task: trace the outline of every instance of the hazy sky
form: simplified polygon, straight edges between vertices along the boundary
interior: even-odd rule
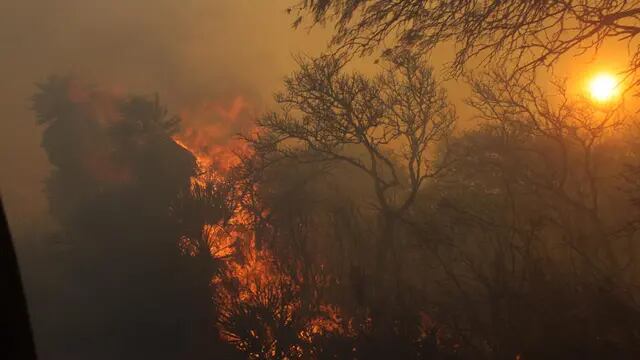
[[[35,89],[34,84],[52,74],[73,74],[100,87],[124,89],[128,92],[147,93],[159,92],[162,100],[169,105],[169,110],[176,113],[207,101],[229,102],[240,94],[255,103],[267,102],[280,85],[283,77],[295,67],[290,55],[302,52],[314,55],[322,49],[326,41],[325,31],[315,30],[310,34],[305,30],[291,30],[292,17],[284,11],[294,0],[37,0],[13,0],[0,7],[0,65],[4,75],[0,85],[0,106],[2,118],[0,125],[0,188],[13,227],[20,227],[46,214],[46,202],[42,194],[43,182],[49,172],[48,161],[40,146],[40,134],[29,106],[29,98]]]
[[[303,29],[291,29],[292,17],[284,10],[297,0],[11,0],[0,7],[0,66],[4,75],[0,84],[0,189],[13,229],[24,228],[47,213],[46,202],[42,192],[43,182],[49,171],[48,161],[40,146],[40,131],[29,108],[29,97],[35,90],[34,84],[52,74],[71,74],[104,88],[114,88],[128,92],[150,94],[157,91],[172,113],[179,113],[209,101],[231,104],[236,96],[242,96],[258,107],[269,103],[272,93],[280,88],[284,76],[294,69],[293,54],[306,53],[311,55],[319,53],[325,46],[329,29],[315,29],[310,33]],[[570,59],[560,72],[579,77],[586,69]],[[464,93],[457,84],[448,83],[450,96],[459,104]],[[620,50],[599,58],[606,65],[620,60]],[[436,63],[451,52],[451,46],[444,46],[432,57]]]

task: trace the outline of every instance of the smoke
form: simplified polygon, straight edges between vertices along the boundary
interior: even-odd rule
[[[310,54],[318,53],[326,43],[326,31],[317,29],[312,32],[291,30],[291,18],[285,10],[293,0],[260,1],[248,0],[212,1],[206,0],[170,1],[126,0],[21,0],[4,7],[0,17],[0,65],[4,75],[0,85],[0,107],[3,119],[0,123],[0,188],[13,231],[29,227],[35,218],[42,218],[47,212],[42,183],[51,169],[40,146],[41,130],[36,127],[34,115],[29,109],[29,97],[35,90],[34,83],[42,81],[51,74],[72,75],[112,93],[159,94],[161,102],[167,105],[170,113],[184,116],[186,129],[203,128],[209,133],[216,131],[215,142],[224,145],[236,131],[244,127],[251,116],[270,104],[272,93],[280,87],[282,78],[295,67],[290,55],[302,52]],[[233,125],[221,129],[220,125],[235,114]],[[184,136],[190,139],[197,135],[192,130]]]
[[[41,130],[36,128],[28,99],[34,91],[34,82],[41,81],[51,74],[72,74],[114,93],[159,93],[161,101],[168,106],[170,112],[183,115],[188,128],[191,118],[184,115],[195,114],[200,127],[217,128],[225,117],[205,109],[213,102],[228,110],[239,97],[248,105],[244,111],[258,113],[270,104],[272,93],[281,87],[282,78],[296,67],[291,55],[301,53],[315,55],[324,49],[332,29],[316,27],[311,32],[301,29],[294,31],[291,27],[293,18],[284,10],[298,0],[187,0],[183,1],[153,0],[17,0],[0,11],[0,68],[4,70],[0,88],[0,107],[3,119],[0,123],[0,188],[11,226],[33,227],[31,223],[35,216],[46,214],[46,202],[42,194],[42,182],[49,172],[49,165],[39,145]],[[569,58],[566,64],[560,64],[558,73],[582,79],[582,72],[599,65],[589,64],[593,57]],[[447,43],[439,47],[429,59],[437,67],[449,60],[454,51],[454,44]],[[601,63],[610,64],[621,61],[621,50],[610,46],[597,54]],[[460,103],[467,93],[462,82],[450,81],[447,85],[452,102]],[[235,130],[235,125],[213,137],[224,143]],[[460,107],[462,119],[466,117],[465,107]],[[190,133],[189,138],[201,136]]]

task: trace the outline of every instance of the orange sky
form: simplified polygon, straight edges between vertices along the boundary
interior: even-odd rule
[[[176,113],[213,101],[231,106],[239,94],[257,106],[267,103],[285,75],[294,68],[292,54],[303,52],[314,54],[323,47],[326,38],[320,30],[309,34],[303,30],[291,30],[291,18],[284,12],[291,0],[262,1],[248,0],[213,1],[209,0],[190,0],[184,1],[162,0],[153,1],[143,0],[22,0],[2,9],[0,17],[0,68],[5,69],[0,86],[0,188],[12,228],[29,228],[34,219],[41,219],[46,213],[46,202],[42,192],[43,182],[49,172],[48,161],[40,146],[40,132],[30,111],[28,98],[35,91],[34,83],[52,74],[74,74],[89,82],[120,91],[147,93],[159,92],[162,101],[168,104],[170,111]]]
[[[0,66],[4,71],[0,86],[0,189],[13,230],[32,227],[33,220],[46,218],[46,202],[42,192],[43,182],[49,171],[46,156],[39,147],[40,133],[28,108],[28,99],[34,90],[33,84],[51,74],[71,73],[106,88],[129,92],[150,93],[158,91],[163,102],[167,103],[171,112],[178,113],[198,108],[212,101],[232,107],[235,99],[240,95],[259,110],[269,106],[272,93],[280,88],[283,77],[295,68],[291,55],[302,53],[314,55],[323,49],[330,29],[315,29],[310,33],[303,29],[295,31],[291,28],[292,17],[286,15],[285,8],[298,0],[257,1],[253,0],[184,0],[94,0],[23,0],[14,2],[11,8],[5,7],[0,15]],[[584,79],[597,70],[619,69],[627,59],[625,44],[613,43],[605,46],[597,57],[565,58],[556,69],[556,74],[574,79],[574,88],[584,87]],[[467,93],[460,83],[451,80],[447,85],[451,99],[459,105],[458,113],[465,119],[471,114],[460,104]],[[452,52],[452,43],[439,47],[432,57],[433,64],[442,65]],[[367,71],[373,67],[360,66]]]

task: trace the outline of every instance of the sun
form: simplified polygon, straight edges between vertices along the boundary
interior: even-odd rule
[[[595,76],[590,80],[589,85],[589,91],[592,99],[598,102],[606,102],[610,100],[615,97],[618,93],[618,87],[619,83],[616,77],[609,73],[600,73]]]

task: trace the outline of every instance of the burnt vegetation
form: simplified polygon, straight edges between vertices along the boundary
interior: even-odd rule
[[[337,21],[331,52],[315,58],[299,58],[297,70],[286,78],[273,111],[257,118],[254,131],[241,135],[248,150],[237,154],[238,164],[225,171],[204,166],[190,147],[175,140],[181,119],[170,116],[157,97],[116,96],[65,77],[53,77],[39,84],[31,105],[43,130],[42,143],[53,167],[46,186],[51,212],[61,227],[36,257],[56,270],[39,276],[50,302],[34,308],[39,323],[48,325],[38,347],[52,358],[247,359],[630,359],[640,358],[640,181],[640,148],[637,115],[619,102],[603,105],[570,93],[562,78],[541,84],[534,71],[552,65],[569,51],[594,49],[609,37],[633,43],[640,28],[638,3],[627,1],[338,1],[303,1],[291,9],[313,23]],[[464,105],[474,109],[473,126],[458,129],[459,115],[424,54],[450,39],[460,44],[449,72],[470,84],[471,92]],[[382,52],[374,75],[354,71],[342,50],[375,53],[386,39],[394,44]],[[479,57],[494,70],[470,73],[466,66]],[[627,72],[633,76],[639,59],[633,56]]]

